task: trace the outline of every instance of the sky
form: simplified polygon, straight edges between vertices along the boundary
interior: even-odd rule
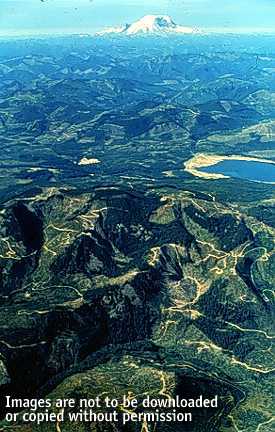
[[[147,14],[169,14],[177,24],[195,27],[202,29],[216,31],[225,31],[248,32],[254,31],[269,32],[275,32],[275,0],[0,0],[0,36],[12,35],[47,34],[93,33],[109,26],[116,26],[135,21]]]

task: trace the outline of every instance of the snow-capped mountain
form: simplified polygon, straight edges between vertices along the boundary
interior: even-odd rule
[[[182,34],[191,34],[198,33],[198,30],[193,28],[178,25],[174,22],[170,16],[164,15],[147,15],[139,20],[131,24],[127,24],[121,27],[111,27],[96,34],[100,36],[111,35],[124,35],[128,36],[143,35],[159,35]]]

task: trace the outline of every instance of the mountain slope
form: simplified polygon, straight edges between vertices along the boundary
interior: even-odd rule
[[[261,408],[254,404],[255,399],[265,401],[265,419],[272,416],[270,375],[274,361],[269,348],[272,335],[271,302],[270,295],[274,273],[274,252],[270,227],[237,211],[233,207],[184,190],[179,193],[143,193],[127,189],[105,187],[94,189],[87,194],[71,194],[47,189],[44,193],[6,204],[1,213],[0,230],[6,233],[5,241],[0,241],[0,366],[0,400],[7,394],[32,398],[37,393],[56,398],[73,398],[79,393],[88,399],[104,392],[115,398],[127,393],[129,386],[135,395],[150,394],[160,398],[165,384],[168,394],[193,398],[203,394],[212,397],[212,393],[228,399],[225,410],[222,403],[217,411],[197,409],[193,421],[183,430],[190,432],[229,432],[230,418],[225,419],[231,410],[239,425],[250,415],[252,425],[246,432],[254,432],[261,420]],[[62,426],[62,432],[112,431],[121,432],[127,429],[97,424],[88,429],[86,424],[78,422],[75,429],[67,420]],[[46,432],[54,430],[49,422],[42,427],[33,424],[15,425],[14,430],[22,432]],[[171,424],[161,422],[157,432],[182,432],[182,422]],[[132,423],[126,431],[135,432],[143,425]]]
[[[170,16],[162,15],[147,15],[139,20],[131,24],[124,25],[126,26],[109,28],[96,34],[101,36],[106,35],[118,34],[122,35],[131,36],[148,34],[157,35],[182,34],[192,34],[198,32],[194,28],[181,26],[175,23]]]

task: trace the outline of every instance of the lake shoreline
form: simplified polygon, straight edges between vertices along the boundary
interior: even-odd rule
[[[198,153],[184,163],[184,170],[189,173],[197,177],[203,178],[209,180],[226,179],[231,178],[231,176],[219,173],[209,173],[201,171],[200,172],[200,168],[203,168],[218,164],[219,163],[225,161],[246,161],[262,163],[266,163],[270,164],[275,165],[275,161],[267,159],[263,159],[255,157],[238,155],[218,155],[214,154]],[[269,184],[275,184],[275,182],[269,182]]]

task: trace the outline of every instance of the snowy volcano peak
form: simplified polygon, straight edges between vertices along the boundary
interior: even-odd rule
[[[132,24],[128,24],[122,27],[114,28],[110,28],[98,33],[98,35],[115,34],[122,34],[130,36],[133,35],[151,34],[153,35],[182,34],[189,34],[198,32],[195,29],[178,25],[174,22],[170,16],[166,15],[147,15]]]
[[[135,34],[140,32],[144,33],[148,33],[168,31],[177,27],[175,23],[172,20],[170,16],[160,15],[147,15],[142,18],[128,27],[127,34]]]

